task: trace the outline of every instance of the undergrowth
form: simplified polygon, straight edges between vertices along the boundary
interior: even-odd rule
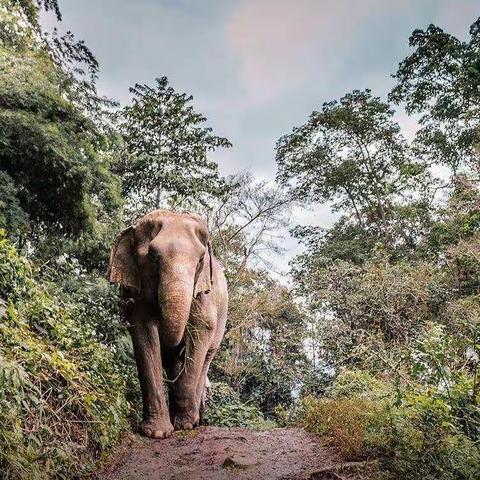
[[[338,378],[328,398],[304,397],[291,409],[277,409],[278,416],[282,424],[300,426],[319,436],[336,449],[345,461],[371,461],[376,467],[375,478],[386,480],[476,480],[480,471],[480,449],[479,444],[480,420],[479,397],[471,398],[473,382],[466,377],[451,385],[449,400],[442,389],[426,385],[412,385],[401,393],[387,380],[381,380],[361,371],[345,371]]]
[[[0,470],[4,479],[34,479],[71,478],[85,472],[102,453],[116,442],[120,432],[127,426],[128,405],[125,399],[125,384],[117,369],[112,352],[97,340],[90,328],[78,322],[72,307],[56,294],[56,285],[36,282],[38,272],[28,260],[22,258],[2,234],[0,238],[0,298],[2,302],[0,325]]]
[[[204,420],[207,425],[214,425],[220,427],[237,427],[248,428],[256,430],[267,430],[276,426],[275,422],[266,419],[257,406],[248,404],[241,401],[239,394],[232,389],[228,384],[222,382],[214,383],[212,385],[212,394],[206,410]]]

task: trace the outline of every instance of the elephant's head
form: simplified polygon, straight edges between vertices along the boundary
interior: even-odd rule
[[[212,258],[211,245],[207,225],[197,214],[177,213],[160,210],[156,210],[144,216],[133,226],[129,227],[121,232],[113,245],[108,272],[109,282],[122,284],[130,296],[154,309],[158,309],[162,330],[162,339],[168,346],[176,346],[181,342],[185,326],[188,320],[193,299],[202,293],[209,293],[212,287]]]

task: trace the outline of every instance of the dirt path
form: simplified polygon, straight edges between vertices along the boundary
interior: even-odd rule
[[[358,478],[348,472],[350,464],[341,464],[332,450],[322,444],[314,437],[300,429],[276,429],[265,432],[258,432],[238,428],[228,429],[212,427],[202,427],[192,432],[184,433],[180,432],[165,440],[130,439],[125,441],[112,459],[110,464],[98,472],[94,478],[101,480],[157,480],[201,480],[233,479],[270,480],[276,479],[289,480],[305,479],[330,480]]]

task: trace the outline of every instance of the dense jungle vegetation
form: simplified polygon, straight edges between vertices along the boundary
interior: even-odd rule
[[[389,97],[383,100],[368,90],[355,90],[318,107],[303,124],[277,140],[277,185],[261,183],[246,172],[224,179],[209,154],[232,144],[206,126],[206,119],[194,109],[192,96],[176,91],[166,77],[131,87],[131,104],[124,106],[99,95],[95,86],[100,67],[90,48],[70,33],[46,32],[38,21],[42,10],[62,21],[58,0],[0,0],[0,471],[5,479],[70,478],[86,473],[138,419],[140,400],[129,335],[118,311],[117,290],[104,279],[110,246],[120,228],[152,208],[193,209],[208,219],[216,253],[225,266],[230,292],[230,315],[223,346],[210,371],[214,394],[205,420],[210,424],[264,429],[280,425],[300,425],[329,441],[346,460],[368,462],[372,477],[386,479],[477,479],[480,465],[480,17],[470,27],[468,40],[462,41],[433,25],[411,34],[411,54],[400,62]],[[268,264],[273,254],[282,252],[279,232],[295,224],[290,212],[300,201],[303,206],[327,203],[338,216],[332,228],[293,226],[292,233],[304,246],[304,252],[291,262],[291,288],[279,281]],[[405,139],[393,108],[401,108],[420,121],[414,140]]]

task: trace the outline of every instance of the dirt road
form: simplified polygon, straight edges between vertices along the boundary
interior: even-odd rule
[[[350,471],[352,464],[342,464],[331,449],[322,444],[316,438],[300,429],[277,429],[261,432],[236,428],[230,429],[211,427],[203,427],[190,432],[178,432],[171,438],[164,440],[127,439],[112,458],[109,465],[97,472],[95,478],[99,480],[152,480],[156,479],[169,480],[228,480],[232,479],[271,480],[277,479],[288,480],[310,479],[315,480],[331,480],[360,478]]]

